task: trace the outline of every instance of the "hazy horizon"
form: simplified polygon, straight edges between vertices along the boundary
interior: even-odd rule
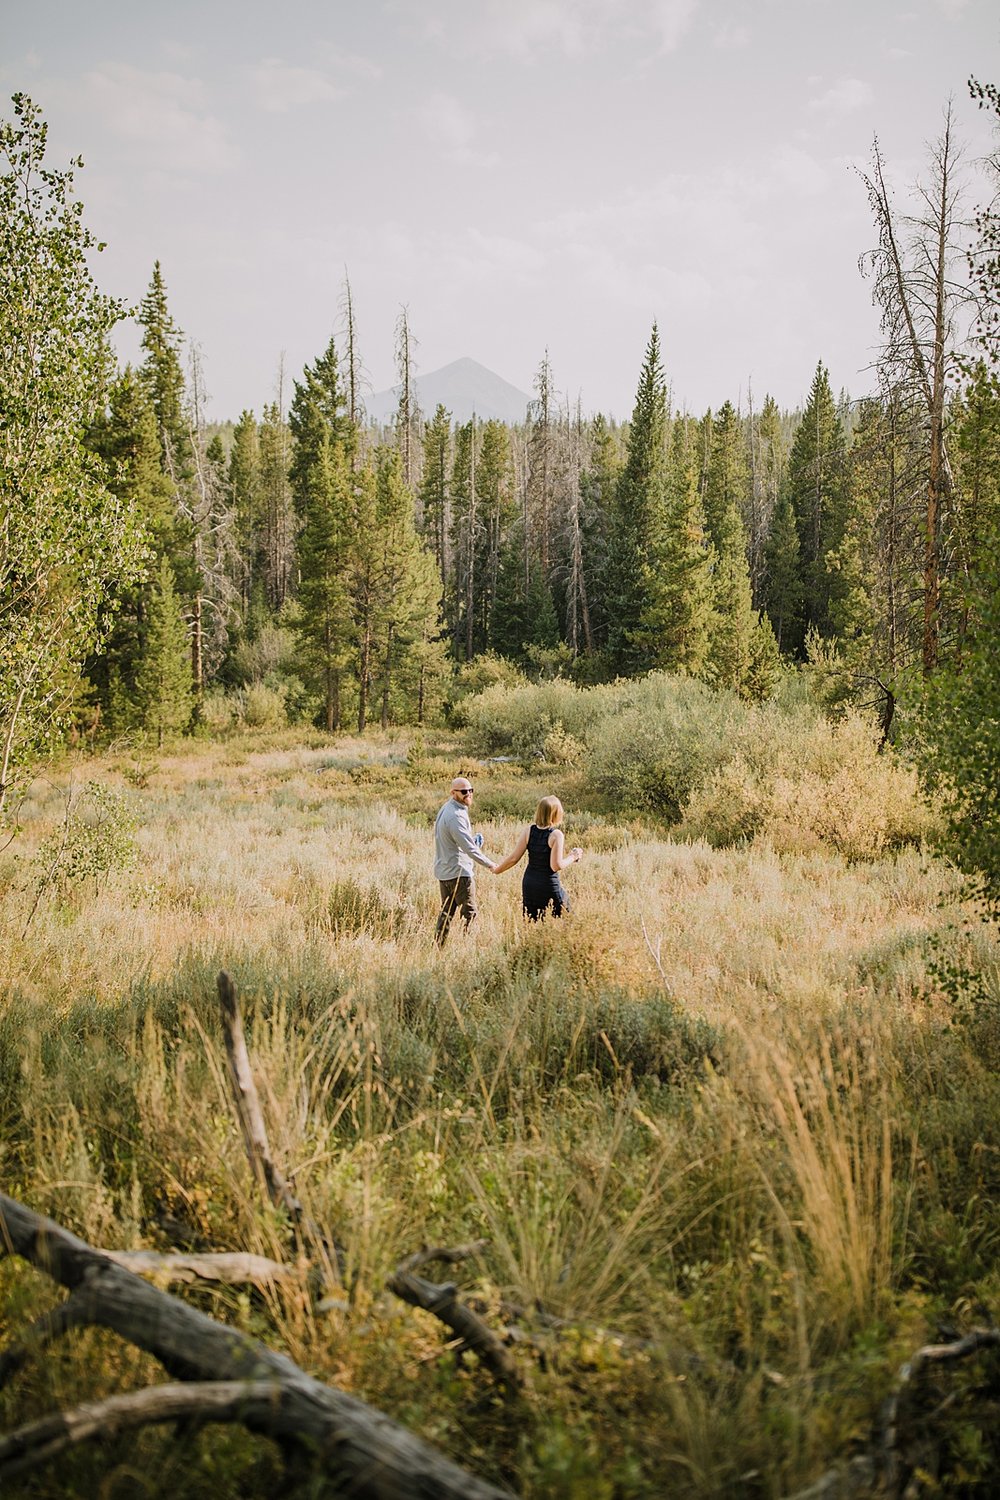
[[[771,393],[784,409],[802,404],[819,359],[829,367],[832,386],[858,395],[870,385],[879,324],[857,260],[875,239],[860,177],[877,132],[901,200],[922,168],[950,96],[970,166],[995,143],[966,90],[970,73],[992,82],[1000,75],[1000,16],[991,0],[916,0],[908,6],[766,0],[755,8],[729,0],[493,0],[432,0],[417,12],[390,0],[364,8],[308,2],[287,9],[182,0],[161,14],[114,2],[92,9],[39,0],[31,11],[7,9],[2,80],[6,92],[27,91],[48,119],[51,163],[83,154],[77,185],[90,228],[109,245],[96,267],[102,288],[137,304],[159,259],[175,321],[201,350],[211,417],[223,421],[273,400],[282,355],[287,389],[337,329],[346,267],[370,391],[394,385],[393,327],[406,304],[419,375],[468,356],[526,392],[547,349],[557,390],[573,404],[627,418],[652,321],[658,321],[674,404],[695,411]],[[130,328],[119,341],[123,357],[136,358],[139,335]]]

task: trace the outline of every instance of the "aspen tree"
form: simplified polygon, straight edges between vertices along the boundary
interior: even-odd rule
[[[105,468],[85,444],[85,435],[102,409],[110,370],[109,334],[125,314],[121,304],[97,291],[87,259],[100,246],[83,223],[82,206],[73,197],[73,172],[45,166],[46,127],[38,109],[25,94],[14,94],[14,121],[0,123],[0,400],[0,816],[16,775],[53,741],[87,655],[99,649],[112,624],[119,594],[137,579],[144,563],[144,542],[133,501],[108,489]]]

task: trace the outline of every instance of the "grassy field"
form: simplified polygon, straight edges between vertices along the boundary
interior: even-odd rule
[[[576,770],[473,760],[455,744],[284,735],[259,743],[235,738],[155,756],[127,753],[69,763],[32,784],[0,859],[0,1177],[6,1190],[105,1248],[246,1249],[286,1257],[288,1228],[254,1191],[225,1077],[214,978],[225,967],[243,998],[274,1150],[311,1214],[347,1247],[347,1271],[318,1312],[303,1279],[279,1292],[185,1291],[201,1305],[285,1350],[305,1367],[380,1406],[467,1464],[529,1497],[788,1495],[868,1438],[903,1359],[941,1331],[996,1319],[1000,1217],[998,958],[993,934],[963,920],[953,871],[915,847],[866,863],[835,853],[674,841],[653,821],[616,815]],[[522,924],[518,872],[479,880],[480,921],[435,950],[431,820],[458,770],[476,782],[475,822],[498,857],[547,791],[567,805],[567,838],[586,854],[565,876],[574,910],[563,923]],[[237,1428],[182,1437],[151,1431],[23,1479],[10,1495],[270,1496],[280,1487],[277,1451]],[[387,1294],[385,1280],[413,1249],[484,1238],[488,1248],[456,1274],[496,1328],[514,1327],[523,1391],[505,1399],[473,1362],[457,1364],[434,1321]],[[160,1378],[152,1363],[106,1334],[84,1333],[38,1359],[0,1392],[3,1429],[83,1397]],[[996,1458],[976,1401],[981,1362],[956,1381],[946,1413],[923,1422],[925,1481],[950,1494],[991,1494]],[[59,1295],[24,1265],[0,1259],[0,1342],[9,1340]]]

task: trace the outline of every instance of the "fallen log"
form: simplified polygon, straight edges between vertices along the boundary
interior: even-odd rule
[[[226,1252],[194,1253],[178,1252],[162,1253],[141,1249],[126,1251],[101,1251],[111,1260],[136,1274],[148,1277],[158,1283],[208,1281],[232,1286],[248,1284],[259,1287],[266,1287],[296,1277],[295,1268],[267,1257],[247,1252]]]
[[[245,1421],[254,1412],[281,1402],[283,1394],[279,1385],[264,1381],[241,1382],[201,1382],[190,1385],[164,1384],[80,1405],[25,1425],[0,1440],[0,1476],[8,1479],[51,1460],[73,1446],[97,1438],[113,1438],[123,1431],[144,1426],[182,1421],[212,1422]]]
[[[74,1307],[72,1326],[102,1326],[155,1357],[171,1377],[184,1382],[251,1384],[245,1407],[233,1406],[229,1418],[277,1441],[286,1452],[296,1455],[329,1480],[332,1491],[365,1500],[425,1500],[431,1495],[447,1500],[510,1500],[510,1492],[469,1472],[375,1408],[306,1374],[294,1362],[238,1330],[231,1329],[145,1281],[52,1221],[0,1193],[0,1254],[17,1254],[69,1290]]]

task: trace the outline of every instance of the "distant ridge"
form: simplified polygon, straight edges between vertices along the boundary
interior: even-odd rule
[[[417,375],[415,381],[418,403],[425,418],[432,417],[438,404],[443,404],[456,423],[466,423],[474,415],[483,420],[495,419],[511,424],[523,422],[531,397],[471,358],[463,357],[435,371]],[[377,423],[387,423],[394,416],[398,405],[400,386],[388,389],[365,398],[367,416]]]

